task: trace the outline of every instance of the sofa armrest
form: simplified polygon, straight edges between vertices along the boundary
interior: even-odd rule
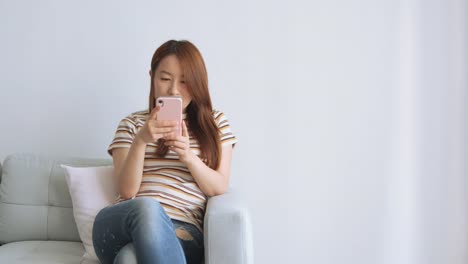
[[[250,217],[247,209],[243,206],[238,193],[234,189],[230,189],[227,193],[209,198],[204,221],[205,264],[253,264],[253,243]]]

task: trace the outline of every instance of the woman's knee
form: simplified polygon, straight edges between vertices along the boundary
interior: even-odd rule
[[[144,219],[148,219],[148,220],[157,218],[164,217],[165,212],[160,202],[153,198],[149,197],[138,197],[136,198],[135,198],[130,201],[131,205],[131,209],[130,213],[135,217],[139,217]]]

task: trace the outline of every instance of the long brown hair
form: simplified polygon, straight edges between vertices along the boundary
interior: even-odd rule
[[[199,144],[201,159],[211,168],[216,170],[219,166],[221,153],[219,132],[213,116],[212,104],[208,88],[208,79],[205,64],[200,52],[192,43],[186,40],[177,41],[175,40],[169,40],[160,46],[155,52],[152,58],[151,65],[151,70],[152,74],[149,99],[149,114],[154,109],[156,102],[154,96],[153,81],[155,74],[157,68],[162,59],[169,55],[175,55],[178,59],[183,71],[185,83],[192,98],[191,103],[187,106],[186,113],[187,113],[186,122],[187,127]],[[164,139],[159,139],[156,154],[159,157],[164,157],[168,151],[168,147],[164,145]]]

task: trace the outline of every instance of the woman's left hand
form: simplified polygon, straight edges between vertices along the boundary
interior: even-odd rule
[[[164,144],[169,147],[169,149],[176,152],[179,156],[180,161],[186,163],[188,162],[190,158],[192,158],[193,153],[190,148],[190,142],[187,128],[185,122],[186,121],[183,121],[182,126],[182,136],[178,136],[173,133],[169,133],[165,135],[164,136],[165,142]]]

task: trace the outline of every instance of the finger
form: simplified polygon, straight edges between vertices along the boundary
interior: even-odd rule
[[[188,137],[181,136],[176,133],[176,129],[174,129],[174,131],[167,133],[164,135],[165,140],[174,140],[184,142],[188,141],[187,138]]]
[[[150,119],[152,119],[156,120],[157,118],[157,112],[159,111],[160,107],[161,106],[157,106],[154,108],[153,109],[150,114]]]
[[[169,133],[173,131],[175,129],[172,127],[155,127],[154,125],[155,130],[154,128],[154,133],[158,134]]]
[[[182,136],[187,137],[188,137],[188,131],[186,125],[185,120],[183,120],[182,125]]]
[[[184,150],[180,148],[173,146],[169,146],[169,148],[168,146],[169,150],[171,150],[175,152],[179,155],[180,155],[182,154]]]
[[[175,132],[168,132],[170,133],[165,133],[163,136],[166,141],[175,140],[177,140],[177,135],[176,137]]]
[[[177,121],[173,120],[156,120],[155,125],[158,127],[172,127],[177,125]]]
[[[176,141],[166,141],[165,144],[166,146],[178,148],[183,149],[185,149],[186,144],[182,142]]]

